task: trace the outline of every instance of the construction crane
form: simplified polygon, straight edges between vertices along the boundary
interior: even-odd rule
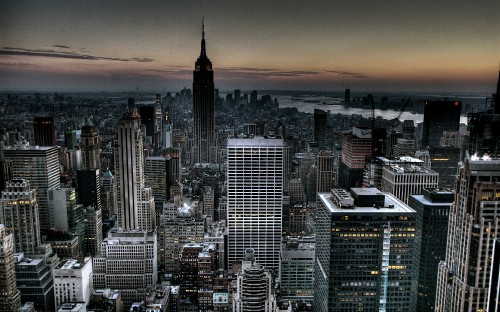
[[[387,225],[383,229],[383,239],[381,269],[381,279],[379,312],[386,312],[387,300],[388,277],[389,273],[390,246],[391,232],[390,220]]]

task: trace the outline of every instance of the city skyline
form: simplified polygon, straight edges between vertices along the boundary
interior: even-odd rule
[[[3,1],[0,5],[0,27],[2,34],[0,49],[0,84],[4,90],[71,91],[145,91],[178,90],[191,84],[193,67],[192,60],[196,58],[201,34],[201,20],[204,16],[208,54],[213,62],[215,87],[221,90],[244,89],[263,89],[337,91],[347,88],[363,91],[452,91],[492,93],[497,79],[500,44],[500,3],[486,0],[477,2],[459,1],[420,2],[412,1],[316,1],[312,4],[304,1],[115,1],[56,2]]]

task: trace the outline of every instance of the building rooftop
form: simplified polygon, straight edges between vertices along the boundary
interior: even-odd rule
[[[340,205],[335,202],[333,192],[325,193],[317,193],[322,203],[329,209],[331,213],[353,214],[368,213],[396,214],[407,213],[415,213],[415,211],[403,202],[390,193],[382,192],[375,188],[352,188],[350,196],[353,198],[353,205]]]

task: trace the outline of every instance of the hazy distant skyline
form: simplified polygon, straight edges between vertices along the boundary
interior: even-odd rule
[[[208,56],[213,64],[216,88],[221,90],[244,89],[333,90],[421,91],[494,92],[498,75],[500,56],[500,1],[415,1],[401,0],[359,1],[353,0],[311,1],[218,1],[214,0],[158,1],[55,1],[0,1],[0,90],[79,91],[127,91],[139,89],[147,91],[178,90],[185,86],[191,88],[194,63],[200,52],[201,20],[204,15]]]

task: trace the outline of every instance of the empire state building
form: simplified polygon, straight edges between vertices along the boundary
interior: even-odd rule
[[[202,29],[201,52],[195,64],[195,69],[193,73],[193,139],[191,159],[192,159],[192,164],[197,163],[217,163],[217,157],[216,135],[215,126],[215,112],[214,85],[212,64],[206,55],[204,25],[202,25]]]

